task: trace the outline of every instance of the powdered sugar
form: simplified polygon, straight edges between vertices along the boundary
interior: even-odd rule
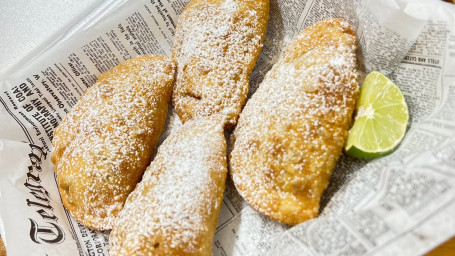
[[[233,0],[226,0],[222,5],[223,8],[226,9],[227,12],[232,13],[238,10],[237,3]]]

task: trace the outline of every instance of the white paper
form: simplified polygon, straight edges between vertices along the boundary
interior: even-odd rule
[[[341,157],[322,201],[320,217],[293,227],[279,224],[259,214],[245,203],[228,178],[227,185],[213,248],[213,255],[413,255],[425,253],[455,234],[455,7],[439,1],[412,0],[362,1],[347,0],[341,1],[311,0],[305,1],[280,0],[271,2],[270,20],[263,50],[251,77],[250,95],[254,92],[287,43],[304,28],[327,17],[342,17],[352,24],[357,33],[359,69],[360,77],[373,70],[379,70],[391,78],[402,90],[410,109],[411,119],[407,135],[398,149],[390,155],[370,161]],[[108,255],[108,234],[89,230],[79,224],[65,212],[54,192],[51,196],[54,210],[65,231],[65,244],[35,243],[29,238],[31,221],[21,221],[27,216],[35,214],[25,201],[31,194],[23,189],[31,145],[41,146],[46,153],[51,150],[52,131],[88,87],[95,82],[98,75],[124,60],[143,53],[170,55],[177,17],[188,1],[173,0],[117,1],[106,1],[75,26],[71,27],[47,49],[37,49],[34,55],[6,75],[0,76],[0,141],[5,149],[0,151],[1,168],[8,167],[8,172],[0,171],[0,231],[9,255],[63,255]],[[48,191],[57,191],[50,162],[48,158],[42,160],[43,171],[42,186]],[[162,140],[181,123],[171,110]],[[20,209],[21,214],[13,214]]]
[[[0,163],[2,167],[2,176],[7,178],[0,179],[0,217],[1,221],[0,230],[6,243],[8,255],[23,255],[25,248],[36,255],[58,255],[58,252],[65,251],[78,252],[78,243],[72,236],[70,231],[71,227],[64,209],[57,189],[51,164],[49,160],[50,154],[40,146],[5,140],[0,140]],[[42,246],[49,243],[54,246]]]

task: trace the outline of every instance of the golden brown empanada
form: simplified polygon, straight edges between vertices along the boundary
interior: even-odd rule
[[[128,198],[124,208],[119,215],[118,222],[114,227],[110,235],[110,255],[212,255],[212,249],[213,239],[223,198],[227,170],[226,155],[226,143],[223,130],[223,119],[212,116],[196,118],[186,123],[176,132],[171,134],[160,147],[155,158],[145,173],[142,180]]]
[[[359,90],[357,80],[355,50],[355,34],[351,26],[343,19],[326,19],[302,31],[294,40],[289,43],[278,61],[267,75],[240,115],[239,121],[232,137],[232,151],[230,155],[230,170],[235,186],[250,205],[261,213],[279,222],[293,225],[318,216],[320,196],[327,187],[332,172],[342,150],[351,121]]]
[[[55,169],[59,189],[64,205],[77,221],[90,228],[100,230],[111,229],[114,221],[129,194],[134,188],[148,165],[165,123],[174,79],[175,67],[170,58],[159,56],[148,56],[144,55],[125,61],[99,77],[98,81],[86,91],[74,108],[64,119],[54,131],[52,161],[55,165]]]
[[[208,116],[214,113],[220,113],[225,116],[226,124],[231,125],[235,124],[239,113],[247,97],[249,86],[249,77],[259,56],[266,30],[269,11],[269,0],[193,0],[187,6],[179,18],[172,55],[173,59],[177,62],[177,70],[176,83],[172,98],[173,104],[182,122],[186,122],[196,116]]]

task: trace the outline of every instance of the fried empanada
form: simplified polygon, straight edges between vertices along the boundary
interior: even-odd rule
[[[220,113],[225,116],[227,125],[235,125],[238,115],[247,97],[249,86],[249,77],[259,56],[268,21],[269,7],[269,0],[193,0],[186,6],[184,11],[179,18],[172,55],[177,64],[176,84],[174,89],[172,101],[178,115],[183,123],[197,116],[208,116],[215,113]]]
[[[293,225],[318,216],[320,196],[326,188],[335,165],[342,151],[355,107],[359,89],[357,79],[355,49],[355,33],[350,25],[342,19],[327,19],[307,28],[288,44],[278,61],[267,75],[240,115],[238,124],[231,138],[232,151],[230,155],[230,170],[235,186],[250,205],[261,213],[282,223]]]
[[[142,180],[128,198],[115,226],[110,235],[110,255],[212,255],[212,246],[219,213],[222,203],[227,171],[226,154],[226,143],[223,130],[223,118],[216,118],[212,116],[196,118],[186,123],[177,131],[169,136],[160,147],[155,158],[145,173]]]
[[[124,62],[105,73],[101,74],[97,82],[87,90],[75,106],[62,121],[54,131],[52,161],[55,165],[58,185],[62,200],[64,205],[77,221],[90,228],[98,230],[104,230],[111,229],[113,222],[129,194],[135,187],[149,163],[157,142],[164,127],[171,95],[175,70],[175,66],[169,57],[142,55]]]

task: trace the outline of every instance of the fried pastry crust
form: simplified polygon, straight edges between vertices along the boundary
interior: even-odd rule
[[[268,21],[269,7],[269,0],[193,0],[186,6],[184,11],[179,18],[172,55],[177,64],[176,84],[174,89],[172,101],[178,115],[183,123],[197,116],[208,116],[215,113],[220,113],[226,117],[226,125],[235,125],[239,113],[247,97],[249,86],[249,77],[259,56]]]
[[[6,256],[6,249],[3,242],[2,238],[0,236],[0,256]]]
[[[110,255],[212,255],[212,246],[219,213],[222,203],[227,171],[226,154],[226,143],[223,130],[222,118],[217,119],[213,116],[196,118],[186,123],[176,132],[171,134],[160,147],[155,158],[145,173],[142,180],[128,198],[124,208],[120,213],[119,218],[110,235]]]
[[[51,158],[55,166],[59,191],[64,205],[77,221],[90,228],[98,230],[104,230],[111,229],[113,222],[129,194],[134,188],[150,162],[153,151],[165,124],[174,79],[175,67],[170,58],[159,56],[150,56],[144,55],[123,62],[106,73],[101,74],[97,82],[87,90],[73,109],[66,116],[55,130],[53,140],[53,150]]]
[[[235,186],[250,205],[261,213],[282,223],[293,225],[318,216],[320,196],[327,187],[332,172],[344,145],[359,91],[357,79],[355,51],[355,33],[350,25],[342,19],[327,19],[307,28],[289,43],[277,62],[249,101],[240,115],[239,121],[231,139],[232,151],[230,155],[230,170]]]

